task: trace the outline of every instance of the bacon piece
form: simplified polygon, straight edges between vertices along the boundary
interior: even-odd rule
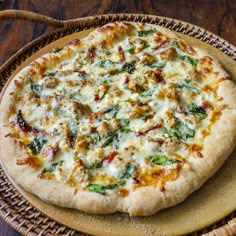
[[[92,45],[92,46],[88,48],[87,53],[88,53],[88,57],[93,61],[95,56],[95,51],[96,49],[94,45]]]
[[[17,165],[28,165],[34,168],[40,168],[42,164],[40,160],[36,157],[32,156],[28,154],[27,156],[21,159],[17,159],[16,162]]]
[[[100,100],[99,95],[98,94],[94,94],[94,100],[95,102],[99,102]]]
[[[118,153],[115,151],[110,152],[107,156],[105,156],[103,157],[102,162],[106,161],[106,162],[110,163]]]
[[[70,148],[74,149],[75,148],[75,144],[74,141],[75,141],[73,136],[69,136],[66,138],[66,142]]]
[[[92,123],[95,119],[101,115],[102,115],[111,111],[113,108],[112,107],[110,108],[106,108],[98,111],[92,114],[89,119],[90,123]]]
[[[175,109],[177,113],[183,114],[184,113],[184,109],[181,105],[177,105],[177,107]]]
[[[125,79],[125,84],[129,83],[130,79],[129,76],[126,76]]]
[[[149,115],[143,119],[145,123],[146,121],[147,123],[147,120],[153,119],[153,118],[156,113],[154,111],[154,113]]]
[[[161,128],[163,126],[159,123],[155,125],[145,131],[141,132],[142,131],[138,132],[137,137],[145,135],[151,131],[157,129]]]
[[[118,48],[118,52],[121,56],[123,61],[125,58],[125,54],[123,49],[120,45]]]
[[[205,109],[209,107],[209,102],[207,101],[203,101],[201,106],[202,106],[203,109]]]
[[[22,115],[22,113],[20,109],[17,114],[17,123],[22,131],[26,133],[32,132],[33,133],[37,133],[40,131],[38,130],[37,129],[32,127],[28,124],[27,123],[24,119]]]

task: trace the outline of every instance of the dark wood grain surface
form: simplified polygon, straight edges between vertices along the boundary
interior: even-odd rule
[[[236,0],[149,0],[122,0],[118,1],[112,0],[50,0],[0,0],[0,10],[15,9],[27,10],[53,17],[60,20],[72,19],[87,16],[112,13],[141,13],[159,15],[185,21],[202,27],[218,35],[236,46]],[[0,22],[0,66],[17,51],[25,45],[34,39],[45,33],[52,32],[55,28],[41,24],[19,20],[5,20]],[[19,234],[13,230],[4,222],[0,218],[0,236],[15,236]]]

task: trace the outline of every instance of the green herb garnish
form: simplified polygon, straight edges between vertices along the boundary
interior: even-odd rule
[[[116,63],[110,60],[102,60],[100,61],[97,63],[96,62],[96,66],[98,66],[104,68],[108,68],[114,65]]]
[[[144,30],[138,31],[138,36],[141,37],[147,37],[154,34],[156,31],[155,29],[150,29],[152,30]]]
[[[34,155],[38,155],[40,152],[43,146],[47,141],[47,140],[41,138],[37,138],[37,136],[31,143],[27,145],[28,147]]]
[[[130,131],[129,125],[130,123],[131,122],[127,119],[119,119],[120,124],[121,126],[120,131],[122,132],[126,132]]]
[[[192,57],[186,56],[187,55],[179,57],[184,61],[185,61],[191,64],[192,66],[197,67],[198,61],[199,60]]]
[[[167,62],[166,60],[161,60],[163,61],[157,61],[151,64],[148,64],[149,67],[154,68],[162,68],[166,66]]]
[[[30,82],[31,91],[37,95],[39,98],[40,96],[42,91],[42,87],[38,85],[35,84],[32,80],[32,79],[29,80]]]
[[[170,46],[174,47],[181,50],[182,52],[182,50],[179,44],[176,40],[172,40],[174,41],[171,41]]]
[[[61,161],[52,163],[50,167],[48,168],[44,168],[42,172],[43,173],[47,173],[50,172],[48,173],[54,172],[57,166],[61,166],[62,165],[64,161],[62,159]]]
[[[53,72],[47,72],[43,75],[46,76],[55,76],[58,72],[59,71],[55,71]]]
[[[179,88],[183,88],[187,90],[190,90],[197,94],[201,93],[200,92],[199,89],[194,87],[191,83],[191,80],[187,79],[183,79],[185,80],[182,80],[178,86]]]
[[[156,165],[162,165],[160,166],[166,165],[170,165],[174,163],[181,163],[181,161],[176,159],[170,159],[165,155],[161,154],[157,154],[159,155],[156,155],[150,158],[150,162],[151,162]]]
[[[136,61],[131,61],[130,63],[126,63],[120,68],[122,69],[119,69],[117,73],[121,73],[126,72],[130,74],[133,73],[134,69],[135,70]]]
[[[201,106],[197,106],[196,104],[191,104],[193,105],[189,106],[189,112],[190,112],[195,115],[201,120],[205,119],[207,117],[207,113],[206,112]]]
[[[134,173],[136,169],[136,166],[130,163],[126,165],[126,168],[124,173],[121,178],[122,179],[130,179]]]
[[[102,161],[101,160],[97,160],[95,161],[91,163],[90,162],[89,168],[92,169],[98,168],[102,167]]]
[[[99,184],[91,184],[87,186],[87,188],[89,191],[99,193],[104,195],[105,194],[105,190],[103,186]]]
[[[165,131],[169,136],[176,137],[177,139],[186,141],[189,138],[191,138],[195,136],[195,130],[194,130],[190,128],[189,128],[187,124],[183,124],[185,123],[179,121],[175,127],[171,129],[166,129],[165,127]]]

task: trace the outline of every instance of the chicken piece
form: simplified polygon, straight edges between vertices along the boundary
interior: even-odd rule
[[[82,116],[86,116],[86,117],[91,115],[92,111],[90,107],[88,105],[84,105],[80,103],[73,101],[71,105],[72,105],[70,110],[71,110],[72,115],[75,119],[79,119]]]
[[[102,122],[102,123],[97,129],[98,132],[101,138],[106,138],[109,134],[111,132],[111,128],[109,124],[106,122]]]
[[[58,85],[59,81],[55,76],[46,76],[43,81],[42,84],[43,88],[54,88]]]
[[[155,57],[152,55],[148,53],[144,52],[141,57],[140,60],[140,62],[144,64],[145,65],[153,63],[155,61]]]
[[[171,47],[159,53],[159,55],[161,58],[162,59],[172,60],[176,58],[177,54],[177,52],[175,48],[173,47]]]
[[[130,44],[133,46],[134,46],[134,52],[137,53],[143,50],[147,43],[146,40],[139,38],[132,38],[134,39],[129,39]]]
[[[133,108],[128,114],[129,118],[137,118],[141,116],[145,113],[151,110],[151,107],[149,105],[141,103],[138,103],[137,106],[133,107]]]
[[[122,170],[123,169],[125,168],[127,164],[131,162],[132,158],[132,157],[137,149],[137,148],[133,147],[135,146],[129,145],[131,146],[126,147],[121,153],[115,156],[112,162],[117,168]]]
[[[128,85],[127,87],[129,87],[127,88],[135,92],[139,92],[137,93],[145,91],[144,84],[145,86],[146,81],[145,77],[135,77],[137,78],[133,78],[129,80]]]
[[[177,151],[180,145],[180,141],[177,139],[173,137],[167,137],[164,139],[164,143],[161,146],[162,153],[163,152],[167,154],[171,154]]]

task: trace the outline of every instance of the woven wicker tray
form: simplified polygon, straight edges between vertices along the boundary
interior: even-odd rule
[[[218,49],[221,56],[225,58],[225,67],[230,63],[235,66],[236,55],[236,48],[228,42],[205,30],[196,26],[172,19],[156,16],[133,14],[126,14],[106,15],[89,17],[68,21],[61,21],[37,14],[21,11],[11,11],[4,11],[0,12],[0,19],[8,18],[17,18],[35,21],[63,28],[49,34],[45,35],[32,42],[20,50],[3,65],[0,69],[0,91],[8,80],[15,72],[18,67],[26,60],[43,48],[56,40],[63,38],[68,35],[88,29],[103,25],[109,22],[121,20],[132,21],[146,22],[163,26],[172,30],[178,32],[191,36],[199,40],[195,40],[196,44],[202,41],[209,44],[209,50],[216,54],[218,50],[213,51],[212,46]],[[14,187],[0,166],[0,216],[15,229],[24,235],[85,235],[75,230],[69,228],[74,226],[72,225],[64,226],[48,216],[42,213],[28,202],[32,203],[31,199],[23,190],[18,187]],[[226,218],[224,214],[222,219],[217,223],[193,234],[198,235],[205,233],[208,235],[236,235],[236,211],[232,211]]]

